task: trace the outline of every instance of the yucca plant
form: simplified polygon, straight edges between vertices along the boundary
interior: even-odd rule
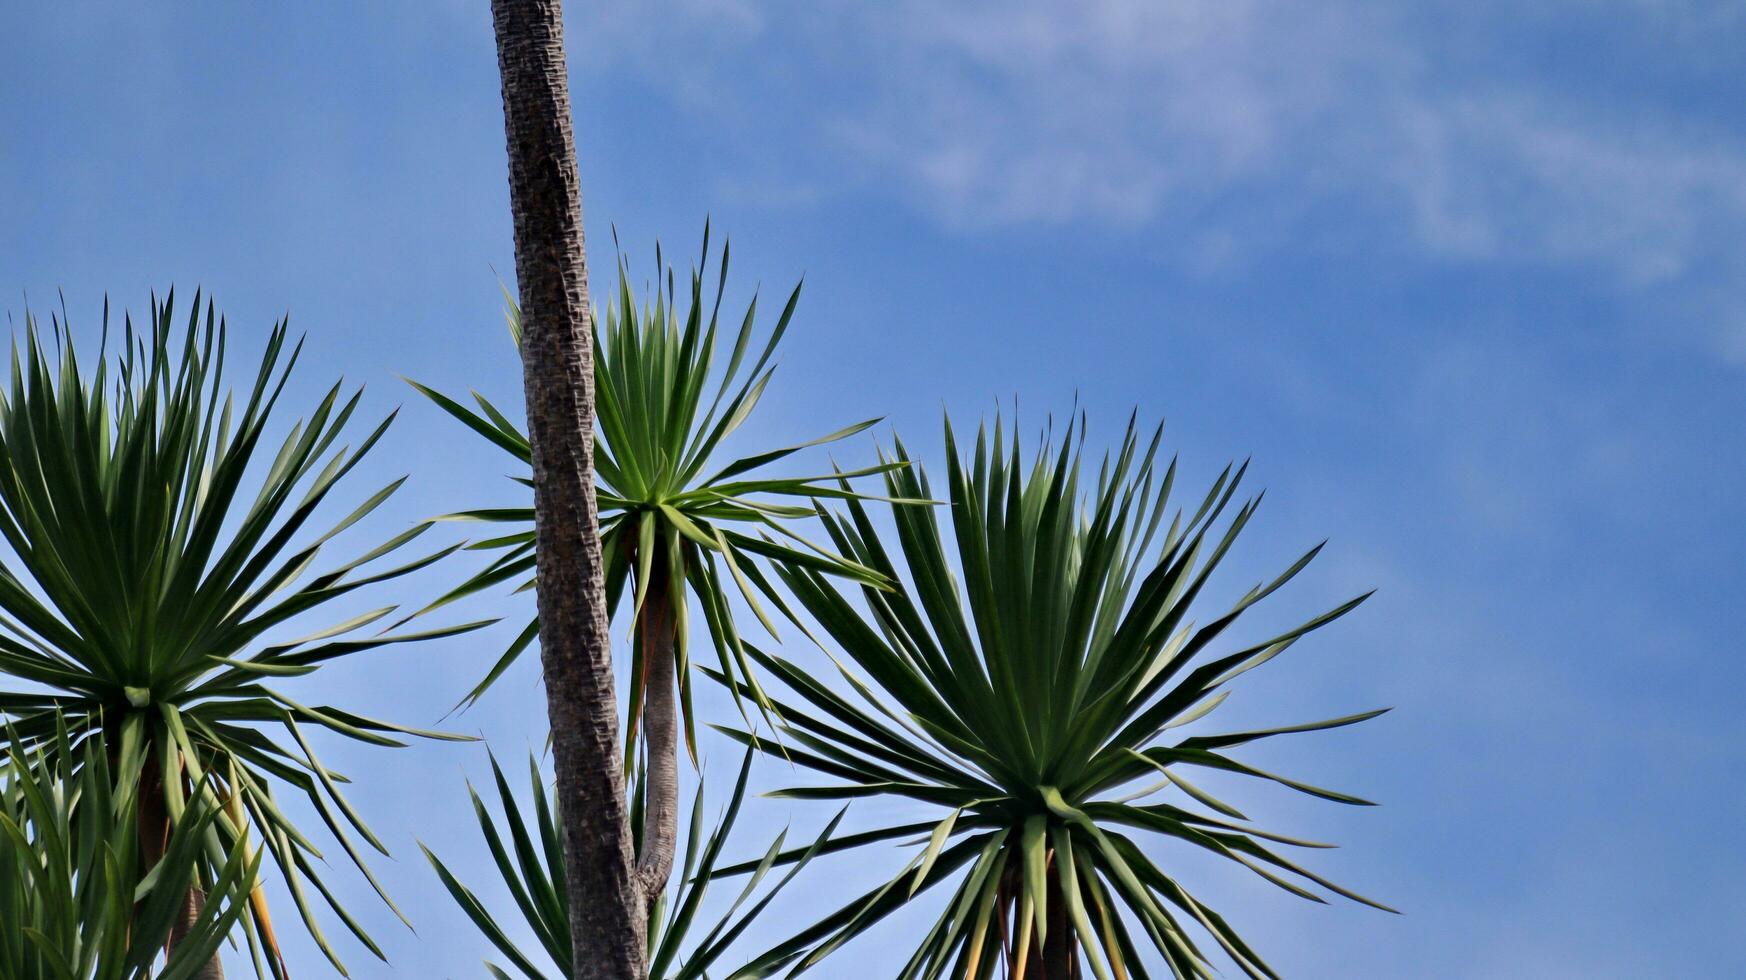
[[[1131,423],[1116,455],[1104,458],[1093,483],[1082,483],[1081,451],[1069,431],[1057,453],[1047,440],[1027,466],[1015,433],[1008,448],[999,421],[963,460],[947,421],[949,531],[935,508],[893,507],[900,565],[886,549],[860,500],[825,522],[841,552],[901,583],[895,591],[863,590],[866,614],[823,578],[804,568],[780,569],[789,589],[877,690],[849,675],[851,696],[819,682],[786,659],[753,650],[754,659],[795,694],[774,699],[785,739],[759,745],[837,781],[778,793],[795,799],[903,796],[944,812],[926,821],[872,831],[831,844],[827,850],[920,835],[927,843],[889,880],[761,957],[737,976],[764,976],[792,962],[803,971],[922,891],[944,885],[952,894],[899,977],[978,977],[1073,978],[1084,961],[1098,978],[1150,976],[1160,961],[1173,977],[1211,977],[1213,968],[1195,937],[1207,934],[1247,976],[1275,974],[1226,921],[1177,882],[1155,844],[1191,845],[1245,866],[1290,892],[1320,901],[1312,886],[1381,908],[1288,859],[1264,842],[1320,847],[1250,827],[1241,813],[1189,780],[1194,768],[1259,777],[1332,801],[1362,805],[1360,799],[1252,768],[1224,751],[1260,738],[1354,724],[1381,712],[1266,730],[1169,738],[1166,733],[1202,720],[1225,700],[1227,684],[1358,605],[1360,596],[1275,637],[1207,657],[1243,613],[1299,573],[1321,549],[1317,545],[1272,582],[1257,585],[1197,626],[1190,619],[1207,581],[1254,513],[1259,497],[1245,501],[1217,531],[1244,473],[1227,468],[1191,516],[1169,515],[1175,461],[1160,474],[1155,463],[1162,429],[1145,444]],[[900,467],[886,477],[891,497],[930,498],[929,483],[917,467]],[[895,461],[910,462],[899,441]]]
[[[468,786],[479,825],[500,877],[512,896],[520,917],[540,943],[532,955],[520,949],[511,937],[508,926],[427,847],[425,854],[453,899],[517,972],[528,980],[552,980],[574,976],[562,833],[555,807],[548,799],[537,760],[529,758],[532,816],[525,814],[494,756],[491,761],[501,816],[492,813],[477,791]],[[780,832],[752,868],[750,880],[706,931],[699,917],[707,889],[740,812],[753,753],[746,752],[730,800],[713,829],[705,830],[703,785],[694,797],[680,880],[671,895],[658,900],[650,917],[648,937],[649,977],[653,980],[702,980],[758,916],[827,841],[843,815],[839,813],[809,847],[789,856],[793,867],[762,890],[762,894],[748,907],[782,852],[787,832]],[[633,794],[631,817],[640,842],[646,813],[639,779]],[[511,976],[504,968],[487,961],[486,968],[501,980]]]
[[[594,332],[598,499],[608,609],[617,613],[629,584],[632,644],[626,766],[632,769],[639,730],[648,746],[650,859],[640,865],[645,892],[654,896],[666,880],[677,832],[676,763],[679,728],[693,761],[696,757],[688,630],[691,600],[702,613],[721,671],[736,677],[755,703],[764,703],[729,604],[735,589],[772,637],[777,629],[766,604],[800,624],[761,566],[768,564],[846,578],[875,589],[888,586],[884,576],[801,537],[790,525],[813,516],[815,500],[855,497],[846,479],[885,471],[889,464],[848,473],[798,477],[755,475],[799,450],[849,437],[876,423],[867,419],[811,441],[719,461],[723,444],[752,413],[774,372],[772,358],[792,319],[801,290],[797,284],[750,369],[741,373],[751,348],[758,300],[750,301],[724,364],[718,371],[719,315],[730,250],[723,246],[714,290],[707,295],[702,271],[710,261],[708,228],[682,311],[672,269],[656,254],[658,282],[652,303],[637,304],[627,263],[620,259],[617,293]],[[449,518],[507,524],[507,532],[469,546],[500,553],[494,561],[433,604],[431,609],[506,581],[531,589],[535,561],[532,507],[468,510]],[[477,411],[427,387],[413,384],[440,407],[527,465],[532,457],[524,434],[488,400],[474,392]],[[476,700],[537,636],[538,621],[530,622],[466,699]],[[519,316],[510,302],[508,321],[519,345]]]
[[[0,708],[24,744],[52,762],[57,727],[64,722],[75,742],[102,732],[123,750],[111,772],[118,785],[140,784],[141,833],[148,841],[185,822],[192,798],[215,794],[228,809],[202,826],[193,855],[200,883],[214,881],[249,828],[279,871],[306,927],[337,968],[344,970],[319,926],[315,902],[323,901],[372,953],[382,953],[320,877],[321,854],[307,832],[282,811],[275,791],[291,790],[307,797],[339,846],[387,902],[353,837],[384,850],[339,789],[345,777],[320,763],[309,735],[318,729],[375,745],[401,745],[391,732],[429,735],[332,707],[305,705],[279,690],[277,680],[312,673],[330,661],[386,645],[459,632],[479,624],[400,634],[358,632],[392,613],[392,606],[312,624],[308,618],[350,594],[431,564],[451,548],[381,570],[369,569],[419,536],[425,526],[412,527],[323,571],[313,571],[323,546],[377,508],[404,480],[377,489],[333,525],[294,544],[331,493],[381,438],[393,416],[371,429],[357,446],[336,445],[360,401],[336,383],[275,450],[263,440],[302,342],[287,352],[287,325],[274,326],[244,401],[237,405],[224,378],[226,331],[211,305],[195,301],[180,339],[173,328],[174,296],[152,303],[150,322],[137,332],[128,318],[114,365],[101,351],[91,377],[83,376],[70,333],[56,320],[52,355],[27,314],[23,354],[14,346],[10,391],[0,399],[0,530],[11,552],[0,565]],[[256,969],[282,974],[265,899],[258,890],[243,921]],[[268,639],[275,633],[313,628],[300,638]]]
[[[110,747],[99,732],[74,745],[63,725],[50,741],[30,750],[14,733],[0,759],[0,977],[22,980],[189,980],[209,959],[245,909],[259,860],[241,840],[232,847],[214,880],[197,881],[195,856],[208,826],[221,813],[195,794],[184,819],[152,846],[165,855],[150,875],[144,872],[138,829],[140,784],[116,781],[111,756],[123,771],[143,747],[137,740]],[[205,900],[190,918],[186,898],[194,885],[205,888]],[[156,973],[152,968],[173,936],[175,947]]]

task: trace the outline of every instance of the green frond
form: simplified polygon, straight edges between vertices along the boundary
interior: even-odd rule
[[[1173,729],[1204,726],[1234,679],[1358,606],[1362,596],[1269,639],[1214,653],[1241,615],[1308,566],[1321,546],[1222,610],[1206,612],[1205,585],[1253,516],[1259,498],[1238,499],[1246,466],[1228,467],[1187,517],[1171,503],[1176,463],[1159,466],[1160,431],[1141,433],[1131,421],[1119,447],[1085,480],[1084,421],[1028,458],[998,418],[966,448],[946,424],[948,510],[892,504],[895,550],[883,543],[863,497],[823,517],[832,545],[896,586],[862,588],[857,602],[817,570],[789,563],[775,567],[788,592],[838,649],[851,697],[780,658],[753,651],[764,673],[788,693],[771,695],[784,744],[729,729],[726,734],[830,779],[775,794],[805,800],[899,795],[940,809],[934,820],[861,835],[855,844],[914,837],[917,855],[880,886],[767,952],[735,977],[804,971],[925,889],[942,886],[954,895],[901,977],[985,976],[999,957],[1013,963],[1066,940],[1096,978],[1146,975],[1133,925],[1149,940],[1149,957],[1180,977],[1210,977],[1214,968],[1191,937],[1206,934],[1245,976],[1275,975],[1228,923],[1176,882],[1154,845],[1187,845],[1211,852],[1300,897],[1322,902],[1318,889],[1383,909],[1266,846],[1327,847],[1252,827],[1238,810],[1200,790],[1184,774],[1197,767],[1266,780],[1347,805],[1367,801],[1254,768],[1226,753],[1256,740],[1351,725],[1375,717],[1379,711],[1259,730],[1178,736]],[[886,496],[897,502],[934,498],[926,475],[898,441],[884,477]],[[1175,788],[1181,799],[1146,802]]]
[[[574,975],[562,832],[556,801],[550,798],[536,760],[529,759],[530,808],[518,798],[493,757],[492,764],[498,809],[496,813],[470,788],[477,821],[498,876],[515,905],[515,914],[540,945],[530,952],[516,945],[510,934],[520,929],[488,906],[428,847],[423,852],[451,897],[498,952],[528,980],[553,980]],[[786,832],[777,834],[759,859],[737,867],[751,876],[710,924],[700,918],[710,883],[726,871],[717,870],[744,800],[753,752],[747,750],[728,803],[712,829],[705,825],[703,788],[700,784],[690,810],[692,816],[676,883],[651,914],[648,931],[650,976],[659,980],[702,980],[749,926],[812,858],[828,850],[841,813],[806,847],[783,851]],[[632,819],[641,840],[640,774],[631,787]],[[768,876],[780,864],[789,869],[775,880]]]
[[[74,745],[120,730],[129,741],[111,774],[120,786],[157,779],[178,827],[205,813],[189,869],[207,884],[225,876],[231,855],[252,834],[294,895],[300,916],[319,937],[305,882],[373,949],[314,869],[322,863],[311,839],[276,805],[275,788],[305,795],[366,881],[376,883],[351,837],[382,850],[304,737],[310,725],[377,744],[399,744],[386,733],[408,731],[325,706],[305,706],[267,686],[353,654],[478,628],[482,622],[409,633],[363,631],[392,612],[391,606],[362,615],[335,613],[331,625],[307,624],[345,596],[426,567],[454,548],[402,557],[427,526],[415,527],[334,563],[325,557],[336,541],[395,494],[402,479],[365,493],[336,519],[325,515],[340,485],[384,436],[392,416],[343,441],[362,394],[335,384],[282,436],[275,436],[275,414],[301,347],[281,321],[268,335],[259,366],[237,391],[225,374],[226,328],[211,304],[196,296],[183,326],[177,327],[173,293],[141,325],[126,317],[114,353],[100,349],[87,374],[66,326],[57,320],[49,341],[29,314],[0,406],[0,531],[10,552],[0,562],[0,711],[36,765],[66,765],[56,731],[63,724]],[[250,941],[269,952],[265,968],[281,975],[265,903],[256,896],[237,910]],[[295,624],[301,639],[277,639]]]
[[[843,480],[887,473],[899,463],[809,477],[764,476],[772,466],[803,450],[849,438],[877,423],[865,419],[809,441],[729,458],[724,444],[752,413],[772,376],[774,355],[794,316],[801,289],[796,285],[768,336],[758,338],[755,297],[736,327],[720,321],[730,249],[723,247],[711,289],[703,270],[711,262],[707,228],[703,249],[682,296],[671,267],[660,265],[652,294],[640,297],[632,290],[632,272],[621,256],[616,289],[600,302],[594,326],[597,500],[610,604],[616,608],[628,580],[633,639],[649,594],[696,602],[721,662],[761,711],[769,709],[743,655],[745,644],[722,584],[725,578],[753,611],[764,631],[776,636],[778,619],[800,623],[786,599],[772,588],[765,567],[800,566],[880,588],[889,587],[885,577],[862,563],[805,540],[789,525],[814,518],[816,500],[858,497]],[[499,557],[432,604],[432,609],[502,584],[531,588],[534,572],[532,509],[523,507],[471,510],[451,517],[506,525],[505,530],[470,547],[497,553]],[[530,459],[526,435],[490,402],[475,394],[476,409],[413,381],[416,388],[445,412],[527,465]],[[475,702],[537,637],[537,621],[521,632],[461,704]],[[628,743],[634,744],[642,699],[642,672],[633,669]],[[675,667],[681,692],[689,691],[689,644],[681,631]],[[512,336],[519,338],[519,311],[505,294]],[[683,725],[689,744],[695,724],[685,700]]]
[[[123,748],[96,731],[75,739],[65,724],[57,724],[54,736],[32,747],[10,732],[0,751],[0,975],[15,980],[134,980],[148,975],[183,978],[205,962],[246,911],[260,859],[242,842],[235,842],[206,868],[197,859],[216,831],[221,812],[196,792],[182,820],[171,828],[161,860],[148,874],[141,874],[139,787],[116,781],[112,758],[125,765]],[[207,893],[202,909],[167,960],[162,952],[173,924],[183,916],[188,888],[197,884]]]

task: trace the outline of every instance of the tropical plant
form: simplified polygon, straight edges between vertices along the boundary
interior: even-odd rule
[[[194,851],[200,882],[216,881],[235,846],[252,825],[316,943],[343,970],[319,926],[307,883],[372,953],[382,952],[321,879],[316,844],[281,808],[275,788],[305,794],[339,845],[386,902],[352,835],[385,852],[339,789],[346,778],[319,762],[309,734],[320,729],[370,744],[401,745],[391,732],[443,737],[292,699],[271,682],[309,673],[336,659],[391,644],[460,632],[482,623],[411,633],[357,633],[393,612],[390,606],[327,624],[297,639],[266,639],[361,589],[420,569],[454,549],[443,549],[382,571],[365,570],[418,537],[425,525],[408,529],[326,571],[310,574],[324,545],[373,511],[404,482],[393,480],[308,543],[291,544],[338,484],[379,441],[393,416],[376,425],[356,448],[334,446],[358,406],[361,390],[344,399],[336,383],[268,458],[259,451],[301,344],[286,354],[287,325],[275,325],[241,410],[224,384],[226,331],[209,301],[203,312],[197,295],[182,339],[173,338],[174,296],[152,303],[150,322],[137,333],[129,317],[113,368],[101,350],[93,377],[83,377],[70,333],[54,322],[56,358],[43,349],[36,320],[26,315],[25,353],[13,352],[10,395],[0,396],[0,530],[12,554],[0,566],[0,707],[33,759],[55,760],[59,725],[78,743],[100,732],[122,748],[111,772],[118,785],[140,784],[140,832],[147,843],[184,822],[192,798],[216,793],[236,816],[207,821]],[[265,901],[258,894],[243,922],[256,967],[282,974]],[[251,465],[263,466],[258,492],[244,491]]]
[[[451,896],[514,969],[530,980],[573,977],[565,864],[558,818],[547,798],[537,761],[530,758],[532,816],[527,817],[493,756],[492,766],[502,817],[495,816],[473,788],[468,786],[479,825],[500,877],[515,901],[520,916],[541,945],[533,956],[516,946],[505,924],[427,847],[425,853]],[[648,942],[649,976],[655,980],[700,980],[828,839],[843,815],[839,812],[812,844],[792,859],[792,867],[741,914],[776,862],[787,835],[780,832],[755,864],[749,881],[705,933],[699,918],[709,883],[738,816],[746,788],[753,752],[746,752],[729,802],[713,830],[705,832],[702,784],[694,797],[680,880],[672,894],[657,901],[650,914]],[[640,838],[645,811],[639,784],[631,799],[633,822]],[[486,966],[496,978],[508,980],[505,969],[487,961]]]
[[[140,784],[116,781],[111,766],[112,753],[126,770],[125,756],[144,750],[138,740],[111,747],[99,731],[75,745],[61,726],[52,740],[32,750],[14,735],[0,758],[0,975],[15,980],[145,980],[173,936],[174,948],[156,975],[161,980],[187,980],[210,959],[245,908],[260,857],[239,840],[228,853],[215,880],[197,881],[195,855],[209,826],[222,812],[206,803],[204,793],[191,797],[186,819],[170,829],[168,839],[154,843],[165,859],[145,875],[138,831]],[[190,887],[202,887],[206,899],[196,911],[188,909]]]
[[[740,374],[752,337],[758,298],[751,300],[707,407],[704,403],[716,365],[719,313],[731,250],[723,247],[713,296],[705,296],[703,276],[694,268],[682,327],[671,267],[662,263],[657,245],[657,267],[665,275],[666,291],[656,289],[654,305],[637,303],[623,257],[604,335],[595,327],[595,396],[600,406],[595,457],[608,608],[617,609],[629,581],[638,614],[653,596],[674,608],[688,591],[698,599],[721,667],[756,688],[726,596],[736,590],[769,632],[776,629],[758,597],[763,595],[791,620],[794,614],[758,567],[760,558],[800,565],[882,587],[884,578],[795,534],[790,523],[814,516],[814,507],[781,504],[763,498],[783,496],[811,500],[849,496],[853,492],[830,484],[840,477],[882,473],[883,465],[848,474],[737,479],[803,449],[848,438],[878,423],[871,418],[807,442],[741,457],[712,469],[711,464],[724,440],[746,421],[775,371],[772,357],[793,316],[802,286],[796,285],[752,369]],[[500,523],[514,530],[468,545],[469,550],[500,552],[494,561],[428,607],[432,609],[508,581],[523,591],[534,588],[534,513],[531,507],[478,509],[447,515],[446,519]],[[526,435],[482,394],[471,392],[478,411],[415,381],[409,383],[450,414],[528,466],[532,459]],[[475,702],[538,636],[538,619],[530,621],[463,703]],[[694,749],[683,608],[676,608],[678,658],[674,671],[685,710],[687,743]],[[508,302],[505,315],[513,342],[523,345],[520,306]],[[701,265],[709,262],[709,228],[705,225]],[[632,733],[640,712],[633,696]],[[632,675],[642,683],[640,658]]]
[[[812,518],[817,500],[855,497],[846,480],[890,469],[887,464],[854,472],[811,476],[759,476],[764,468],[802,449],[846,438],[876,423],[869,419],[807,442],[715,462],[722,444],[752,413],[775,370],[770,361],[794,314],[801,287],[795,287],[750,370],[741,372],[750,351],[757,305],[754,297],[743,317],[724,368],[716,372],[719,315],[730,250],[723,247],[713,294],[707,296],[702,272],[711,259],[706,225],[701,256],[690,277],[689,298],[681,314],[672,269],[655,253],[666,287],[640,309],[630,287],[631,272],[621,258],[617,294],[595,336],[595,394],[599,413],[594,465],[599,481],[600,540],[608,611],[617,610],[629,585],[633,625],[626,763],[635,766],[635,739],[640,730],[647,744],[649,838],[640,867],[646,893],[656,896],[668,877],[677,831],[677,725],[695,762],[687,597],[701,610],[721,670],[739,680],[757,703],[763,701],[730,608],[729,578],[771,636],[777,631],[765,601],[798,625],[800,621],[760,566],[765,563],[844,577],[878,589],[888,584],[882,575],[806,540],[789,526],[798,519]],[[469,510],[449,517],[506,524],[510,531],[469,546],[502,554],[435,604],[433,608],[509,580],[530,588],[536,557],[531,508]],[[422,385],[417,387],[445,410],[527,465],[532,456],[527,438],[492,403],[474,392],[477,411]],[[468,698],[476,699],[533,640],[540,626],[531,621]],[[512,302],[507,312],[512,334],[520,341],[520,318]]]
[[[1226,684],[1359,605],[1359,597],[1267,640],[1194,663],[1250,608],[1303,570],[1320,546],[1197,627],[1188,618],[1204,586],[1254,513],[1260,497],[1250,499],[1216,532],[1245,472],[1226,468],[1191,517],[1166,518],[1177,464],[1158,474],[1155,464],[1162,429],[1143,445],[1131,421],[1115,458],[1105,456],[1093,484],[1081,483],[1081,451],[1070,430],[1056,453],[1048,439],[1027,467],[1016,434],[1007,449],[1000,424],[963,460],[947,421],[950,533],[931,508],[893,507],[902,575],[859,500],[825,522],[840,551],[902,583],[894,592],[862,590],[870,620],[825,579],[805,567],[778,569],[797,599],[882,694],[846,673],[855,697],[818,682],[788,660],[753,650],[753,658],[798,697],[774,700],[786,744],[757,744],[838,781],[778,792],[794,799],[903,796],[946,812],[932,819],[863,833],[828,844],[830,850],[922,834],[928,843],[892,878],[759,958],[737,976],[763,976],[797,959],[804,970],[921,892],[945,883],[953,894],[899,976],[989,978],[1003,960],[1009,977],[1077,977],[1081,956],[1099,978],[1149,975],[1132,927],[1137,925],[1173,977],[1211,977],[1212,967],[1190,933],[1198,925],[1247,976],[1275,975],[1225,919],[1194,897],[1141,845],[1145,834],[1174,839],[1239,863],[1294,894],[1321,901],[1303,882],[1384,909],[1280,855],[1262,841],[1322,847],[1250,827],[1241,813],[1189,781],[1188,769],[1256,776],[1341,804],[1365,801],[1253,768],[1223,751],[1258,739],[1352,724],[1378,715],[1377,710],[1321,722],[1158,742],[1163,733],[1201,720],[1224,701]],[[908,466],[885,477],[892,497],[930,497],[926,475]],[[1147,776],[1159,781],[1125,796],[1122,789]],[[1145,802],[1172,787],[1186,799]],[[900,441],[895,460],[910,461]]]

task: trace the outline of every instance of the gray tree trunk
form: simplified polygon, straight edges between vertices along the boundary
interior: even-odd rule
[[[191,886],[186,894],[182,915],[172,927],[169,936],[169,948],[172,952],[182,941],[204,911],[206,895],[200,888]],[[191,980],[224,980],[225,976],[219,952],[214,952],[207,962],[201,965],[193,975]]]
[[[542,662],[565,843],[575,980],[629,980],[645,976],[646,906],[635,870],[620,752],[618,721],[593,482],[593,356],[579,179],[573,138],[560,0],[492,0],[492,10],[502,83],[517,275],[522,319],[524,376],[536,514],[537,592]]]
[[[676,648],[675,617],[671,603],[684,600],[684,596],[672,596],[663,591],[646,596],[639,632],[643,639],[643,694],[642,730],[646,743],[647,774],[642,844],[636,867],[647,905],[652,906],[666,889],[674,859],[677,840],[678,810],[678,721],[675,668]],[[664,569],[658,573],[657,580],[665,579]]]

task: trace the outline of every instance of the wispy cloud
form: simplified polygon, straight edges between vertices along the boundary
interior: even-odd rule
[[[1626,288],[1668,283],[1706,263],[1746,268],[1746,140],[1735,133],[1658,105],[1632,108],[1578,87],[1555,87],[1534,75],[1455,66],[1438,31],[1482,22],[1454,7],[1435,15],[1350,2],[1306,6],[1247,0],[1132,0],[837,3],[754,8],[728,0],[670,0],[650,10],[609,7],[591,23],[591,60],[601,65],[623,56],[652,69],[685,97],[718,106],[740,95],[766,112],[773,97],[816,166],[850,184],[885,186],[949,227],[986,229],[1019,223],[1105,222],[1128,227],[1160,223],[1191,228],[1189,251],[1241,261],[1246,246],[1273,247],[1296,224],[1333,208],[1362,209],[1370,219],[1358,234],[1441,259],[1561,264],[1593,269]],[[1688,50],[1701,50],[1705,32],[1746,24],[1741,4],[1641,2],[1607,7],[1571,1],[1524,18],[1640,27]],[[805,94],[747,83],[746,64],[802,60],[822,74]]]
[[[1550,260],[1598,260],[1640,285],[1679,276],[1733,229],[1746,225],[1746,148],[1720,135],[1683,129],[1664,122],[1599,115],[1590,107],[1558,105],[1520,91],[1493,92],[1400,102],[1394,107],[1395,153],[1381,164],[1383,177],[1408,204],[1417,236],[1427,247],[1460,255]]]
[[[889,95],[841,125],[852,145],[882,160],[947,220],[977,223],[1092,218],[1142,222],[1203,207],[1209,197],[1247,189],[1272,208],[1284,197],[1304,207],[1328,196],[1364,198],[1395,214],[1420,247],[1445,255],[1596,261],[1637,283],[1677,276],[1726,229],[1746,225],[1746,147],[1729,135],[1647,119],[1531,86],[1462,78],[1414,53],[1430,46],[1412,27],[1357,3],[1303,7],[1255,2],[1158,4],[1137,0],[1099,0],[1078,4],[1028,0],[1017,4],[908,4],[867,24],[891,47]]]
[[[1341,93],[1362,82],[1363,60],[1353,38],[1368,33],[1362,26],[1252,2],[1156,4],[1118,0],[1069,5],[1029,0],[1015,4],[900,4],[901,12],[869,18],[865,30],[882,35],[892,75],[879,81],[884,95],[841,126],[856,147],[881,160],[945,219],[971,223],[1092,218],[1147,221],[1175,203],[1271,176],[1289,167],[1312,131],[1341,105]]]

